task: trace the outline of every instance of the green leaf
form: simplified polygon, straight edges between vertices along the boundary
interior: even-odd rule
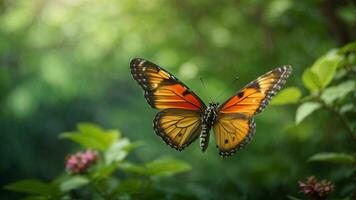
[[[322,94],[321,97],[327,104],[331,104],[332,103],[336,100],[338,99],[342,99],[344,97],[349,93],[353,91],[355,91],[355,81],[349,80],[350,81],[346,81],[336,86],[330,87],[325,89]]]
[[[178,173],[185,172],[191,170],[191,165],[183,161],[175,159],[169,158],[164,158],[166,159],[161,159],[148,163],[145,165],[148,170],[149,175],[160,176],[171,176]]]
[[[49,184],[46,183],[39,180],[32,179],[30,180],[22,180],[17,182],[11,183],[5,186],[4,189],[13,191],[18,192],[31,194],[44,195],[50,195],[54,193],[55,188]]]
[[[98,139],[102,143],[108,146],[114,141],[119,139],[121,134],[116,130],[110,130],[104,131],[103,129],[96,125],[91,123],[79,123],[78,126],[78,130],[84,135],[90,136],[90,137]]]
[[[296,113],[296,124],[298,124],[305,118],[311,114],[316,110],[322,107],[320,103],[312,102],[306,102],[308,103],[304,103],[299,106]]]
[[[307,68],[304,72],[302,76],[302,80],[305,87],[309,89],[311,91],[316,91],[320,89],[321,87],[321,83],[318,76],[317,76],[315,72],[314,72],[309,68]]]
[[[301,91],[296,87],[288,87],[279,92],[279,94],[272,99],[271,104],[272,105],[280,105],[297,103],[299,100],[301,96]]]
[[[308,161],[314,161],[327,162],[341,164],[355,164],[356,162],[356,158],[353,156],[349,154],[337,153],[318,153],[309,158]]]
[[[324,88],[331,82],[336,72],[336,70],[340,63],[343,59],[343,57],[337,54],[336,51],[331,51],[317,60],[312,66],[311,69],[318,77],[318,79],[321,83],[321,87]]]
[[[109,164],[114,162],[121,161],[128,155],[128,152],[124,149],[130,145],[130,141],[128,139],[124,138],[112,144],[110,148],[105,152],[105,160],[106,164]]]
[[[70,139],[71,140],[86,148],[96,149],[102,151],[106,151],[111,145],[111,144],[119,139],[120,135],[119,131],[115,130],[104,131],[99,127],[93,124],[87,123],[79,123],[78,128],[79,132],[71,132],[61,133],[60,138]]]
[[[104,151],[106,150],[106,146],[99,141],[94,138],[78,133],[62,133],[61,135],[60,133],[60,138],[69,139],[73,141],[86,148],[95,149],[99,150]]]
[[[287,198],[291,200],[301,200],[301,199],[288,195],[287,194]]]
[[[350,111],[356,112],[355,105],[351,103],[350,104],[346,104],[341,107],[340,109],[340,113],[345,114],[343,113],[352,112]]]
[[[119,168],[126,172],[127,172],[143,175],[148,175],[147,169],[145,167],[134,164],[132,163],[126,162],[119,165]]]
[[[77,189],[86,185],[89,183],[89,180],[86,178],[82,176],[72,176],[60,184],[60,187],[61,191],[66,192],[72,190]]]
[[[353,52],[352,51],[356,52],[356,42],[351,42],[353,43],[349,43],[342,47],[339,51],[339,53],[344,54],[345,54],[349,52]]]
[[[97,125],[92,123],[84,122],[82,122],[77,124],[77,128],[81,133],[86,134],[99,134],[103,132],[103,129]]]
[[[124,150],[128,152],[130,152],[134,150],[143,145],[143,142],[139,141],[137,141],[132,143],[131,143],[128,145],[124,147]]]

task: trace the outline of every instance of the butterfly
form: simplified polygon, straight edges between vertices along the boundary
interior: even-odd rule
[[[223,157],[229,156],[235,153],[251,141],[256,129],[256,123],[252,117],[264,110],[273,96],[283,87],[292,71],[292,66],[285,66],[271,70],[248,84],[222,104],[216,103],[209,103],[208,107],[204,103],[196,94],[183,83],[167,71],[155,64],[147,60],[139,58],[135,58],[130,62],[131,74],[144,91],[144,96],[148,104],[153,108],[161,110],[155,117],[153,121],[153,127],[156,134],[162,138],[166,144],[175,149],[181,151],[197,139],[200,138],[200,147],[203,152],[207,149],[209,142],[211,128],[213,128],[219,154]]]

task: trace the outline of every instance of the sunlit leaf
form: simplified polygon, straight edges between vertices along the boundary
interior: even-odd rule
[[[86,135],[98,140],[107,148],[112,144],[112,142],[120,138],[120,132],[116,130],[104,130],[98,126],[94,124],[90,123],[79,123],[78,126],[78,130],[84,135]]]
[[[355,156],[349,154],[339,153],[319,153],[314,155],[307,160],[312,161],[314,161],[327,162],[341,164],[354,164],[356,163],[356,159]]]
[[[45,195],[50,195],[54,192],[55,188],[49,184],[46,183],[42,181],[33,179],[34,180],[23,180],[9,184],[4,187],[7,190],[9,190],[17,192],[32,194]]]
[[[317,76],[322,88],[326,87],[332,80],[335,74],[336,70],[343,58],[342,56],[338,55],[335,51],[331,51],[317,60],[312,66],[311,69]]]
[[[129,146],[130,145],[130,141],[128,139],[124,138],[114,143],[110,146],[110,147],[105,153],[105,162],[108,164],[119,161],[122,161],[128,154],[128,152],[125,148]]]
[[[345,113],[353,111],[356,112],[355,107],[355,105],[351,103],[349,104],[344,105],[340,108],[340,112],[343,113]]]
[[[95,149],[103,151],[107,150],[106,149],[105,145],[104,145],[98,141],[94,138],[78,133],[62,133],[61,135],[60,133],[60,138],[69,139],[73,141],[86,148]]]
[[[64,192],[72,190],[77,189],[86,185],[89,183],[89,180],[86,178],[82,176],[73,176],[71,177],[70,177],[66,180],[60,184],[60,190]]]
[[[309,89],[311,91],[315,91],[320,89],[321,87],[321,83],[318,76],[317,77],[316,73],[309,68],[307,68],[304,72],[302,76],[302,80],[305,87]]]
[[[355,81],[349,80],[350,81],[346,81],[336,86],[330,87],[325,89],[322,94],[321,97],[327,104],[330,104],[334,102],[335,100],[340,99],[347,95],[349,93],[353,91],[355,91]]]
[[[60,134],[60,138],[70,139],[71,140],[77,143],[86,148],[95,149],[102,151],[106,151],[112,144],[115,141],[120,137],[120,135],[119,131],[115,130],[109,130],[107,131],[103,130],[99,127],[93,124],[87,123],[79,123],[78,128],[79,132],[68,132]]]
[[[288,87],[279,92],[278,95],[273,98],[271,102],[271,105],[280,105],[297,103],[299,100],[301,96],[301,91],[296,87]]]
[[[299,106],[296,113],[296,124],[298,124],[305,118],[311,114],[316,110],[322,107],[320,103],[312,102],[306,102],[308,103],[304,103]]]
[[[349,43],[342,47],[339,51],[339,53],[345,54],[346,53],[354,51],[356,52],[356,42],[351,42],[353,43]]]
[[[150,175],[159,176],[170,176],[178,173],[185,172],[191,170],[191,165],[183,161],[175,159],[169,158],[164,158],[166,159],[161,159],[148,163],[145,165]]]

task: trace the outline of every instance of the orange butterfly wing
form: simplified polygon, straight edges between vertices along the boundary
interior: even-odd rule
[[[130,64],[132,76],[144,90],[144,95],[149,105],[154,108],[163,110],[157,114],[154,120],[154,130],[168,145],[177,150],[182,150],[194,141],[199,136],[201,129],[201,115],[206,107],[199,97],[192,92],[189,88],[171,74],[160,67],[147,60],[137,58],[132,60]]]
[[[219,106],[218,110],[219,116],[214,126],[215,137],[217,142],[217,147],[221,156],[228,156],[233,154],[248,143],[252,138],[255,132],[255,122],[251,117],[256,114],[260,113],[268,104],[272,97],[283,87],[292,71],[291,66],[285,66],[283,67],[274,69],[261,76],[254,81],[250,83],[242,89],[235,95]]]
[[[198,96],[193,93],[189,88],[168,72],[156,65],[144,59],[137,58],[132,60],[130,64],[132,76],[138,83],[142,87],[145,92],[145,97],[150,106],[157,109],[163,109],[172,108],[190,110],[204,110],[205,106]]]
[[[219,153],[222,157],[228,156],[233,154],[244,146],[250,141],[255,132],[255,128],[256,126],[254,120],[242,114],[221,114],[218,118],[216,123],[213,128],[214,130],[217,146]]]
[[[165,109],[157,114],[154,120],[154,129],[157,135],[161,137],[165,142],[167,144],[171,147],[175,149],[180,151],[193,142],[199,135],[201,131],[201,118],[200,114],[194,111],[178,109]]]
[[[283,87],[292,71],[291,66],[284,66],[270,71],[256,79],[256,80],[250,83],[242,89],[235,95],[222,104],[219,108],[219,113],[242,113],[248,116],[252,116],[259,113],[266,107],[273,96]]]

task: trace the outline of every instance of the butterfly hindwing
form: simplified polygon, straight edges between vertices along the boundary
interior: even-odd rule
[[[196,139],[199,135],[201,131],[201,120],[200,114],[194,111],[189,110],[175,109],[165,109],[157,114],[154,120],[154,129],[157,135],[159,135],[168,145],[177,150],[182,150]]]
[[[284,66],[270,71],[256,79],[256,80],[250,83],[242,89],[235,95],[229,99],[219,107],[219,113],[240,113],[244,114],[248,116],[252,116],[261,112],[268,104],[271,99],[284,85],[292,70],[291,66]]]
[[[223,114],[219,115],[216,123],[213,128],[214,128],[215,137],[219,154],[224,157],[228,156],[233,154],[248,143],[252,138],[255,132],[255,128],[256,126],[254,120],[250,118],[245,115],[237,113],[238,114]]]
[[[172,108],[190,110],[204,110],[205,106],[198,96],[196,95],[184,84],[168,72],[151,62],[140,58],[136,58],[131,61],[130,65],[132,74],[134,78],[139,84],[145,92],[145,97],[150,106],[157,109],[165,109]]]

